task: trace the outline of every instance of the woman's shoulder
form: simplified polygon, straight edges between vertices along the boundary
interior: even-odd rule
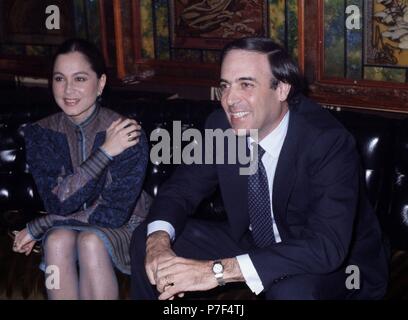
[[[34,130],[45,130],[49,129],[50,130],[56,130],[61,121],[63,116],[63,112],[59,112],[54,114],[53,114],[41,119],[37,121],[26,125],[27,128],[30,128]]]
[[[99,115],[98,115],[100,119],[103,119],[111,122],[124,117],[124,116],[109,108],[104,107],[100,107],[99,111]]]
[[[120,118],[124,118],[122,116],[116,112],[108,108],[102,107],[100,107],[98,113],[97,117],[98,119],[97,130],[101,130],[105,131],[111,124],[114,120],[115,121]]]
[[[49,138],[54,133],[58,132],[58,128],[61,122],[63,113],[61,112],[48,116],[35,122],[30,123],[22,125],[20,128],[26,141],[42,141]]]

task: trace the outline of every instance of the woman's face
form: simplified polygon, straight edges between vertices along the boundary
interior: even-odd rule
[[[76,52],[71,52],[66,54],[62,54],[58,56],[55,62],[53,72],[53,79],[52,83],[53,93],[56,102],[66,115],[70,117],[75,123],[79,124],[85,120],[91,115],[95,107],[95,103],[97,96],[101,94],[106,82],[106,76],[102,75],[98,80],[97,74],[92,69],[90,64],[82,53]]]

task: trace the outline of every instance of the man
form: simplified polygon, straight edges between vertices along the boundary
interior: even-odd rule
[[[134,232],[131,246],[132,266],[132,294],[134,299],[171,299],[191,291],[205,291],[230,282],[245,282],[251,290],[257,294],[264,292],[266,299],[344,299],[348,298],[375,299],[384,296],[388,278],[387,255],[381,239],[380,227],[361,186],[358,156],[353,138],[329,113],[299,93],[300,79],[298,68],[285,51],[269,39],[259,38],[244,38],[226,45],[222,54],[221,81],[223,112],[215,112],[207,119],[207,128],[233,129],[248,134],[250,129],[258,129],[258,142],[247,137],[250,149],[258,148],[259,160],[257,172],[250,176],[239,175],[239,164],[198,164],[181,166],[162,188],[152,207],[148,223]],[[202,199],[211,194],[219,184],[228,218],[228,223],[205,222],[188,218]],[[356,278],[347,286],[347,266],[353,266]]]

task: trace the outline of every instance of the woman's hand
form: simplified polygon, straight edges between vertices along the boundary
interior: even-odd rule
[[[112,123],[106,132],[106,136],[104,144],[101,147],[106,153],[113,157],[118,155],[127,149],[135,145],[139,142],[139,139],[141,127],[135,120],[129,119],[118,119]]]
[[[14,252],[23,253],[26,255],[30,254],[36,242],[31,236],[28,231],[27,227],[16,234],[15,239],[13,245],[13,250]]]

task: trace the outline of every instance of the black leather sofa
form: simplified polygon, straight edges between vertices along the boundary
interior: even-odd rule
[[[33,254],[28,257],[11,252],[11,231],[23,228],[26,222],[41,213],[43,209],[32,178],[28,172],[25,160],[24,146],[20,126],[37,120],[58,110],[48,90],[36,88],[19,88],[2,86],[0,90],[0,261],[0,298],[44,298],[44,290],[42,286],[42,276],[36,265],[39,260],[39,254]],[[401,274],[401,268],[408,260],[408,256],[403,254],[408,248],[408,120],[402,115],[371,114],[346,110],[339,111],[328,109],[355,136],[360,153],[368,194],[382,225],[386,239],[389,243],[394,254],[392,269],[398,269]],[[148,135],[157,128],[164,128],[172,132],[173,121],[181,121],[183,130],[190,128],[202,128],[207,115],[220,106],[217,102],[171,99],[165,94],[126,91],[117,89],[109,91],[104,101],[113,109],[126,116],[138,119]],[[175,166],[149,163],[144,189],[154,197],[163,181],[169,177]],[[210,219],[224,219],[222,200],[217,192],[210,198],[205,200],[197,210],[196,217]],[[408,284],[391,277],[389,298],[407,298]],[[125,276],[121,276],[121,298],[127,298],[128,282]],[[230,292],[227,298],[247,298],[250,296],[240,296],[241,289],[237,289],[236,293]],[[408,277],[408,268],[402,270],[402,276]]]

